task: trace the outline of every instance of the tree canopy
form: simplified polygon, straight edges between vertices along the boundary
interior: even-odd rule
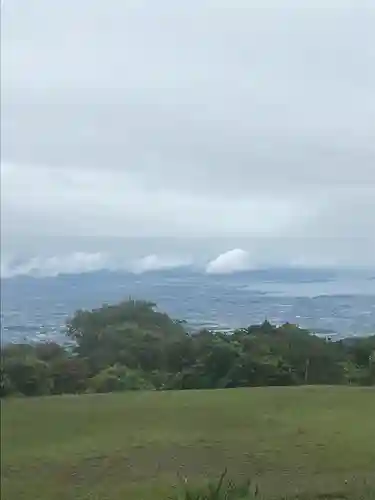
[[[158,311],[155,304],[131,299],[116,305],[105,305],[91,311],[78,310],[66,324],[66,334],[72,345],[65,347],[53,342],[5,345],[1,350],[1,396],[16,394],[27,396],[70,393],[103,392],[143,389],[153,390],[219,388],[246,386],[314,384],[342,384],[375,385],[375,336],[364,338],[352,338],[337,342],[321,338],[293,324],[273,325],[267,321],[262,324],[239,329],[231,333],[216,332],[205,329],[191,334],[185,328],[184,322],[172,319],[166,314]]]

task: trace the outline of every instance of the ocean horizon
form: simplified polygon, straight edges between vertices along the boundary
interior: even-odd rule
[[[262,322],[266,319],[277,324],[288,322],[295,323],[316,333],[338,337],[375,334],[375,272],[363,269],[299,269],[295,268],[261,269],[223,274],[209,274],[187,266],[174,269],[136,273],[121,271],[101,271],[67,274],[49,277],[17,276],[1,279],[1,329],[3,343],[39,340],[53,340],[64,342],[64,326],[67,320],[77,309],[92,309],[106,303],[115,303],[130,297],[155,302],[160,310],[166,312],[176,319],[185,320],[191,329],[208,328],[218,330],[230,330]]]

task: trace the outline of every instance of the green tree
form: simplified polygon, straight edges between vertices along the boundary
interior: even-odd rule
[[[87,358],[92,368],[97,371],[116,363],[120,363],[134,368],[138,367],[148,370],[156,369],[163,362],[164,354],[162,347],[162,341],[169,339],[181,338],[187,336],[182,323],[172,320],[168,315],[155,311],[155,304],[149,302],[130,300],[114,306],[107,305],[92,311],[78,311],[67,324],[67,334],[76,344],[76,352],[79,357]]]
[[[14,392],[22,394],[26,396],[33,396],[51,394],[52,382],[50,377],[48,364],[32,356],[25,358],[9,358],[3,361],[3,375],[4,383],[8,387],[12,388]]]
[[[87,387],[87,383],[90,373],[88,364],[86,360],[73,357],[64,356],[66,357],[60,357],[51,361],[49,365],[49,371],[52,382],[51,392],[54,394],[62,394],[66,393],[75,394],[85,392]]]

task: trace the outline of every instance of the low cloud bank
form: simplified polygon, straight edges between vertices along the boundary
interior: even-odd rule
[[[206,269],[206,274],[227,274],[244,271],[251,269],[252,265],[249,252],[241,249],[234,249],[221,254],[216,258],[212,260],[207,264]]]
[[[131,265],[131,270],[136,273],[141,273],[151,271],[165,270],[188,266],[192,263],[188,260],[180,259],[172,257],[161,257],[157,255],[152,254],[138,260]]]
[[[111,253],[103,251],[93,252],[68,252],[63,254],[28,257],[15,259],[10,255],[1,255],[1,278],[11,278],[17,276],[50,277],[66,274],[79,274],[100,271],[122,271],[137,274],[141,274],[154,271],[162,271],[187,268],[211,275],[229,274],[249,271],[254,269],[275,267],[282,268],[351,268],[372,268],[364,260],[361,266],[353,266],[351,259],[336,259],[334,253],[334,248],[324,254],[325,258],[318,258],[315,252],[303,252],[303,248],[296,250],[296,256],[290,256],[287,252],[277,261],[273,255],[267,255],[266,248],[258,248],[253,243],[253,249],[249,251],[242,248],[235,248],[220,254],[211,260],[198,253],[190,252],[191,257],[187,258],[185,252],[165,253],[152,253],[141,257],[125,255],[120,251]]]
[[[17,276],[50,277],[54,277],[65,274],[79,274],[104,270],[113,271],[126,271],[138,274],[153,271],[177,268],[190,265],[190,261],[183,259],[179,259],[172,257],[165,257],[152,254],[136,260],[125,262],[121,259],[99,252],[95,253],[75,252],[64,255],[58,255],[46,257],[34,257],[21,262],[14,261],[5,257],[1,262],[1,278],[11,278]]]
[[[1,278],[9,278],[22,275],[40,277],[53,277],[62,274],[69,274],[91,272],[108,268],[108,259],[106,255],[99,253],[93,253],[75,252],[67,255],[44,257],[35,257],[20,263],[16,263],[11,260],[6,260],[1,262]]]

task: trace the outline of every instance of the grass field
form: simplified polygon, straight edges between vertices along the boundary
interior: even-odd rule
[[[368,498],[364,492],[375,491],[375,389],[339,387],[335,388],[270,388],[168,392],[138,392],[104,395],[71,396],[7,400],[2,403],[2,500],[84,500],[167,499],[173,492],[173,486],[179,483],[178,474],[197,484],[218,476],[227,466],[229,476],[238,479],[252,477],[266,498],[279,498],[283,495],[331,493],[331,498]],[[334,496],[332,492],[342,492],[341,496]]]

